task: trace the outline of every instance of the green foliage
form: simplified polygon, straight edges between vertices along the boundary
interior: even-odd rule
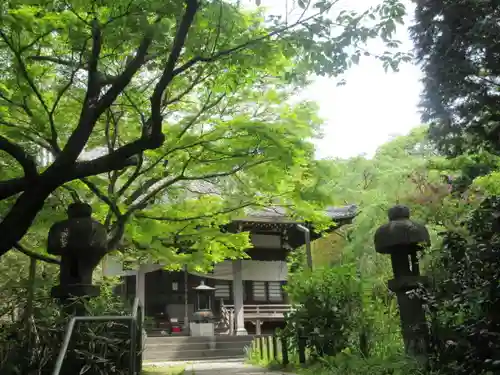
[[[422,125],[412,130],[408,135],[395,137],[378,149],[372,158],[362,157],[328,160],[323,161],[328,181],[325,185],[331,193],[337,204],[353,203],[359,207],[359,212],[351,225],[338,231],[345,241],[338,244],[337,261],[356,262],[363,278],[375,277],[385,282],[391,275],[388,258],[375,253],[373,245],[373,236],[378,227],[387,222],[387,210],[396,203],[404,204],[410,207],[413,219],[429,225],[434,244],[438,244],[437,233],[444,227],[455,225],[454,215],[449,214],[455,210],[453,202],[448,202],[449,187],[442,177],[442,171],[430,163],[442,163],[442,158],[438,156],[432,144],[426,139],[428,127]]]
[[[500,352],[498,341],[500,318],[498,312],[500,301],[498,258],[500,250],[498,213],[500,209],[500,200],[496,196],[483,201],[480,207],[473,211],[463,224],[468,230],[467,237],[452,231],[443,233],[443,247],[441,253],[437,254],[431,269],[434,282],[430,295],[427,300],[430,315],[432,319],[434,356],[433,365],[444,372],[452,374],[488,374],[498,372],[500,363],[497,359]]]
[[[0,241],[0,254],[5,253],[28,232],[33,221],[51,195],[64,187],[92,202],[98,216],[110,228],[110,248],[116,248],[126,225],[156,205],[162,213],[190,209],[192,216],[174,214],[175,220],[130,224],[139,228],[125,246],[137,248],[147,243],[153,256],[175,262],[176,246],[162,246],[150,233],[142,235],[144,227],[151,227],[170,241],[189,223],[187,236],[195,237],[194,229],[219,225],[229,219],[225,216],[216,222],[202,220],[207,214],[203,207],[184,207],[185,200],[198,199],[182,193],[193,189],[193,181],[206,181],[216,186],[223,202],[213,199],[207,206],[236,211],[250,202],[255,206],[276,202],[287,205],[292,202],[300,216],[314,216],[313,204],[300,202],[306,194],[309,199],[315,195],[315,186],[312,138],[316,135],[320,124],[314,104],[303,102],[292,104],[291,97],[306,84],[310,74],[338,76],[358,61],[370,39],[381,38],[388,50],[378,57],[386,68],[396,69],[400,61],[408,61],[408,55],[395,49],[399,44],[392,38],[406,11],[400,1],[384,0],[380,5],[359,13],[338,8],[335,1],[301,2],[304,12],[294,20],[258,9],[250,10],[240,2],[219,0],[207,1],[74,1],[64,2],[13,0],[0,8],[0,134],[3,144],[0,148],[11,157],[1,167],[9,169],[8,180],[2,184],[2,232],[9,234]],[[235,244],[221,245],[206,263],[238,253],[242,240],[237,239]],[[36,165],[30,161],[42,151],[48,152],[53,160],[38,158]],[[9,199],[19,193],[19,206]],[[188,260],[197,263],[199,255]],[[25,210],[14,210],[22,204]],[[321,202],[317,196],[311,202]]]
[[[412,218],[426,224],[432,233],[434,247],[422,260],[424,270],[430,272],[433,268],[434,262],[441,254],[441,232],[445,229],[463,232],[460,221],[472,208],[473,201],[470,193],[465,200],[462,193],[455,194],[451,184],[442,176],[450,176],[454,180],[467,175],[464,166],[474,164],[470,162],[446,160],[439,156],[426,138],[427,127],[419,127],[406,136],[397,137],[380,147],[372,159],[359,157],[346,160],[324,161],[324,168],[331,176],[330,189],[338,200],[359,205],[360,212],[352,224],[342,228],[336,236],[337,242],[327,238],[313,250],[322,252],[314,258],[323,261],[315,267],[330,267],[327,272],[322,269],[316,271],[318,279],[329,279],[329,284],[338,285],[334,281],[338,270],[338,277],[343,280],[356,279],[354,311],[349,315],[349,333],[346,339],[343,331],[333,329],[327,337],[344,344],[337,356],[320,358],[313,372],[338,373],[398,373],[411,370],[416,374],[425,372],[404,357],[398,309],[394,296],[387,288],[387,280],[393,277],[388,257],[376,254],[373,248],[373,235],[378,226],[387,222],[387,209],[396,203],[407,204],[412,209]],[[304,251],[299,251],[292,256],[288,265],[295,270],[290,279],[300,280],[299,285],[304,288],[301,301],[315,300],[316,295],[322,293],[323,297],[329,296],[335,301],[336,293],[330,293],[328,287],[321,289],[322,283],[318,280],[315,288],[307,288],[316,278],[312,275],[310,280],[302,280],[304,265]],[[304,313],[301,320],[311,327],[318,320],[315,315],[308,316]],[[341,299],[350,288],[346,288],[339,295]],[[317,307],[311,311],[321,311],[322,303]],[[486,162],[489,158],[484,154],[480,159]],[[290,335],[296,335],[300,332],[295,329]],[[329,316],[326,311],[316,315]],[[304,312],[304,303],[298,311]],[[345,316],[343,311],[338,318]]]
[[[2,374],[11,375],[20,375],[25,374],[44,375],[52,373],[66,329],[69,317],[61,312],[61,306],[49,297],[49,289],[47,284],[38,286],[35,294],[34,319],[31,323],[27,324],[25,320],[18,319],[11,321],[3,320],[0,324],[0,370]],[[114,374],[128,374],[128,350],[130,346],[130,330],[127,324],[117,323],[86,323],[77,323],[63,367],[84,372]],[[102,283],[102,295],[85,306],[89,315],[123,314],[129,313],[120,300],[112,296],[111,289],[114,284]]]
[[[384,375],[388,374],[397,375],[432,375],[424,369],[415,361],[402,355],[397,355],[386,358],[373,357],[365,358],[355,355],[347,353],[342,353],[334,357],[327,358],[317,365],[300,373],[309,374],[348,375],[359,375],[363,374]]]
[[[0,259],[0,299],[1,303],[0,310],[0,319],[3,321],[14,321],[22,317],[25,308],[28,302],[27,300],[29,287],[28,272],[30,259],[25,255],[18,252],[11,252]],[[56,282],[58,270],[56,266],[43,262],[38,262],[37,267],[37,271],[33,286],[36,291],[35,297],[43,304],[45,300],[50,300],[49,293],[49,289]]]
[[[292,343],[296,343],[298,335],[309,337],[306,345],[318,355],[335,355],[347,347],[359,324],[361,305],[360,284],[352,265],[344,265],[331,269],[318,269],[312,272],[308,271],[293,275],[289,280],[287,286],[287,292],[295,308],[286,318],[287,329],[282,333]]]
[[[450,156],[456,156],[466,153],[473,153],[486,150],[497,154],[500,149],[498,137],[496,93],[499,75],[497,46],[499,42],[499,16],[497,6],[490,2],[440,0],[419,3],[416,8],[415,23],[412,32],[416,47],[418,60],[424,65],[424,99],[421,105],[426,112],[425,121],[431,123],[431,137],[443,152]]]

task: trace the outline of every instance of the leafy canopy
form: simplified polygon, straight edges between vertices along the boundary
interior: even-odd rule
[[[419,2],[416,8],[415,24],[412,29],[418,57],[424,68],[424,93],[422,105],[425,112],[424,121],[432,123],[430,130],[431,137],[438,145],[441,151],[450,156],[456,156],[464,153],[485,150],[495,153],[500,151],[498,118],[499,114],[497,103],[500,71],[497,63],[500,51],[498,49],[500,33],[499,22],[500,15],[497,5],[491,2],[469,0],[465,1],[440,0],[434,1]]]
[[[231,112],[201,119],[206,122],[203,129],[190,125],[194,116],[205,106],[213,109],[217,100],[224,106],[245,96],[234,95],[237,85],[273,87],[275,79],[298,85],[306,83],[308,73],[338,76],[359,59],[364,44],[371,38],[382,37],[390,48],[398,45],[390,40],[397,23],[401,21],[405,10],[398,1],[388,0],[364,13],[335,10],[336,1],[301,2],[302,16],[292,22],[273,14],[267,15],[260,9],[247,11],[239,2],[218,0],[208,1],[191,0],[154,2],[137,0],[125,1],[18,1],[4,2],[0,8],[0,126],[0,148],[18,163],[14,176],[0,183],[0,200],[7,201],[0,225],[0,254],[4,253],[25,235],[50,195],[71,181],[80,180],[93,192],[97,191],[83,179],[108,172],[113,180],[126,169],[153,165],[160,153],[182,148],[203,134],[210,140],[212,157],[226,147],[217,137],[228,136],[227,123],[231,122],[233,135],[241,137],[250,130],[244,124],[249,115],[240,115],[241,108],[234,105]],[[197,173],[208,173],[208,164],[195,162],[197,155],[179,152],[175,158],[165,155],[169,168],[179,176],[187,160],[196,165]],[[386,65],[395,66],[407,57],[400,53],[388,53],[381,58]],[[124,221],[118,220],[110,247],[122,236]],[[48,150],[52,161],[45,165],[35,158],[43,150]],[[258,118],[256,113],[251,124],[253,128],[261,127],[266,118]],[[297,151],[291,151],[285,158],[297,158]],[[157,167],[150,169],[150,175],[157,172]],[[117,208],[113,207],[114,216],[119,216]],[[273,135],[282,136],[283,129]],[[203,157],[210,157],[206,148]],[[290,115],[278,110],[285,118]],[[265,147],[272,142],[267,138]]]

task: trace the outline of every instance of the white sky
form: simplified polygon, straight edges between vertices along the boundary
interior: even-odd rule
[[[318,78],[303,94],[304,98],[316,101],[320,107],[320,115],[325,120],[324,137],[317,142],[317,157],[349,157],[361,154],[372,155],[376,148],[397,134],[405,134],[412,128],[420,124],[420,118],[417,107],[421,88],[420,80],[421,74],[419,68],[411,64],[402,65],[398,73],[385,73],[382,63],[372,58],[363,57],[358,66],[354,66],[344,77],[348,85],[337,87],[335,78]],[[342,4],[341,8],[365,10],[378,4],[381,0],[341,0]],[[396,38],[403,42],[402,49],[407,51],[412,49],[406,25],[400,28]],[[278,10],[283,13],[285,0],[261,0],[263,6],[270,7],[275,14]],[[384,45],[376,42],[369,45],[369,50],[374,53],[384,52]],[[406,5],[408,14],[413,15],[414,5],[408,0]]]

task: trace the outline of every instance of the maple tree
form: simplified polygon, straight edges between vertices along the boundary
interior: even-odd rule
[[[207,1],[194,0],[153,2],[139,1],[36,1],[14,0],[3,4],[0,10],[0,126],[0,150],[13,158],[1,165],[7,172],[0,183],[2,218],[0,224],[0,255],[8,251],[25,236],[37,216],[61,189],[68,189],[70,181],[81,180],[95,193],[86,178],[108,173],[114,178],[125,170],[139,170],[160,152],[195,139],[200,133],[189,125],[189,121],[202,107],[214,108],[234,99],[231,94],[241,82],[271,86],[276,78],[299,85],[306,83],[308,74],[339,75],[363,55],[362,46],[371,38],[382,37],[390,48],[398,44],[390,39],[406,11],[399,2],[387,1],[360,14],[335,9],[336,1],[311,1],[298,4],[303,10],[294,22],[274,14],[265,14],[262,9],[248,10],[237,2],[219,0]],[[399,61],[407,59],[406,54],[389,52],[379,57],[386,66],[396,66]],[[124,221],[118,220],[110,241],[110,248],[120,240],[124,230]],[[182,172],[183,164],[168,162],[159,178],[167,179],[172,170]],[[230,119],[235,124],[237,113],[219,115],[219,124],[213,125],[221,135],[224,122]],[[49,151],[52,161],[46,166],[36,159],[43,150]],[[190,178],[182,173],[176,179],[185,180]],[[118,190],[129,189],[121,185]]]

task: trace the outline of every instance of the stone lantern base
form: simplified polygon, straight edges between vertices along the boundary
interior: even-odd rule
[[[92,297],[96,297],[100,295],[100,286],[89,284],[73,284],[71,285],[57,285],[52,288],[51,293],[52,297],[60,299],[63,298],[69,298]]]
[[[389,280],[388,285],[389,289],[396,293],[400,314],[403,337],[407,354],[412,355],[425,364],[428,342],[428,331],[425,314],[423,308],[421,299],[416,296],[412,296],[408,292],[415,291],[421,285],[425,287],[429,282],[428,278],[424,276],[405,276],[398,279]]]
[[[100,288],[101,287],[89,284],[74,284],[70,285],[57,285],[52,288],[51,293],[52,297],[58,299],[67,314],[74,315],[85,315],[85,308],[82,299],[86,300],[100,295]],[[79,301],[75,301],[74,299],[80,299]]]
[[[388,281],[388,287],[391,291],[395,293],[404,292],[417,289],[421,285],[425,287],[429,285],[430,281],[428,277],[419,275],[417,276],[411,275],[403,276],[397,279],[392,279]]]

